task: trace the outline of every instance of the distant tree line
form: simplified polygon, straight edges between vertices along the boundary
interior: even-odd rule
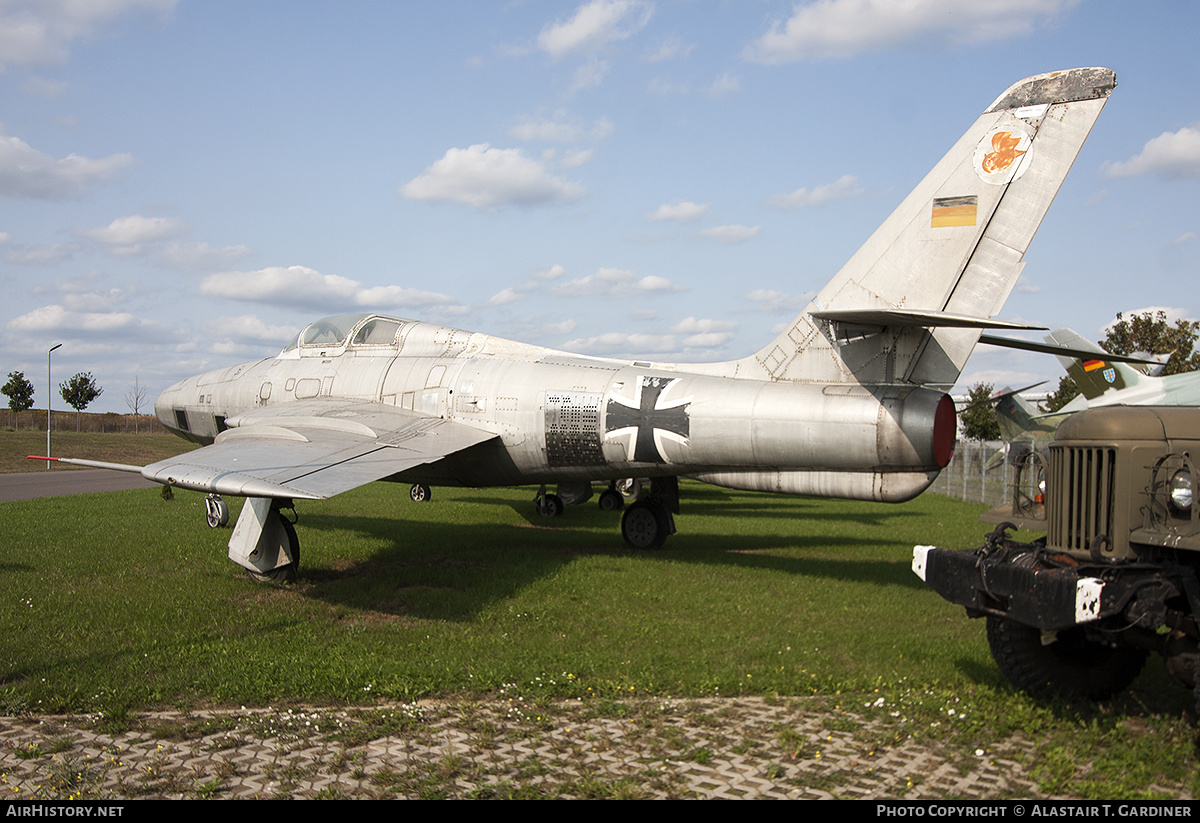
[[[81,431],[82,414],[104,391],[90,372],[80,372],[59,384],[60,393],[65,403],[76,411],[76,430]],[[14,416],[33,408],[36,389],[20,370],[8,373],[7,382],[0,388],[0,392],[8,398],[8,424],[11,429],[14,425]],[[137,418],[141,415],[147,399],[147,389],[135,378],[135,384],[125,396],[125,400],[135,417],[135,431]]]

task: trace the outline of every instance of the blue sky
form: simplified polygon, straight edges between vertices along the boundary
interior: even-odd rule
[[[304,322],[326,314],[375,310],[592,354],[689,361],[728,359],[753,353],[797,313],[1001,90],[1027,75],[1088,64],[1115,68],[1119,84],[1027,255],[1025,274],[1000,316],[1100,337],[1117,313],[1161,306],[1173,317],[1196,318],[1200,247],[1200,4],[1048,0],[826,0],[819,2],[640,0],[408,3],[223,2],[219,0],[0,0],[0,353],[0,374],[23,369],[44,408],[46,350],[55,343],[54,382],[90,370],[106,391],[91,410],[122,411],[135,378],[153,395],[176,380],[211,368],[274,354]],[[1060,376],[1053,357],[977,348],[960,383],[1024,384]]]

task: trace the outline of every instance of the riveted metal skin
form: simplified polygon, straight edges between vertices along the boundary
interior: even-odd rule
[[[789,326],[755,354],[723,363],[688,364],[594,358],[521,343],[449,326],[377,314],[341,315],[310,322],[278,356],[199,374],[170,387],[155,401],[156,414],[165,426],[204,447],[142,468],[144,477],[169,485],[261,500],[325,498],[378,479],[425,485],[540,485],[557,484],[583,500],[581,484],[650,478],[652,544],[673,531],[681,475],[734,488],[894,502],[908,500],[928,487],[951,456],[956,426],[948,395],[983,329],[1018,327],[995,319],[1020,274],[1023,255],[1116,82],[1111,70],[1086,68],[1026,78],[997,98]],[[239,563],[290,554],[291,533],[275,522],[274,509],[255,504],[237,525],[230,555]]]

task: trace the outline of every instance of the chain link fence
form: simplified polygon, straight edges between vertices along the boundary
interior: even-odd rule
[[[928,490],[968,502],[997,506],[1010,502],[1011,498],[1010,484],[1013,475],[1009,459],[1010,444],[1003,441],[958,440],[951,461]]]
[[[74,411],[61,411],[56,409],[52,413],[52,431],[74,431],[110,433],[141,433],[164,434],[168,433],[154,415],[141,414],[136,416],[122,413],[83,413],[79,415]],[[16,430],[46,430],[46,412],[43,408],[18,412],[4,409],[0,411],[0,427]]]

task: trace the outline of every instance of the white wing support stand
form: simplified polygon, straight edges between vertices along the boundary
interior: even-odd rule
[[[290,507],[290,501],[277,498],[247,497],[229,542],[229,558],[246,569],[253,578],[265,581],[293,582],[299,563],[299,548],[294,528],[280,513],[280,509]]]

